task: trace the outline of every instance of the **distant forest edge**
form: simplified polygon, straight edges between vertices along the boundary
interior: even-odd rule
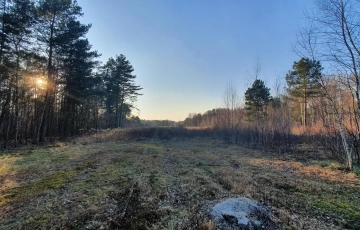
[[[113,128],[123,127],[124,123],[130,121],[131,113],[135,109],[135,102],[142,88],[135,83],[134,70],[129,60],[122,54],[108,60],[104,65],[96,59],[101,55],[96,51],[91,50],[91,45],[86,37],[91,25],[81,24],[77,18],[83,15],[79,5],[73,0],[1,0],[0,5],[0,135],[2,147],[5,148],[10,144],[16,147],[18,144],[39,143],[77,135],[83,130]]]

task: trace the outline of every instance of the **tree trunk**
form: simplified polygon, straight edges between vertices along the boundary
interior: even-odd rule
[[[52,63],[54,44],[53,42],[54,38],[55,15],[53,15],[52,20],[50,26],[49,48],[48,63],[47,69],[48,71],[48,78],[47,82],[46,91],[45,101],[44,110],[41,116],[41,123],[40,128],[38,133],[39,137],[39,141],[42,142],[44,141],[44,137],[45,135],[46,129],[50,129],[52,127],[46,127],[48,122],[50,122],[48,120],[50,117],[50,105],[52,102],[51,98],[52,96],[52,89],[53,79],[52,72],[53,68]]]
[[[307,123],[307,89],[306,82],[305,80],[304,95],[304,107],[303,122],[303,126],[306,127]]]
[[[3,10],[2,26],[1,40],[0,47],[0,66],[2,65],[3,53],[4,53],[5,45],[5,40],[6,36],[4,31],[5,29],[5,25],[6,23],[4,19],[4,15],[6,14],[6,1],[8,0],[4,0],[2,1],[3,3],[3,7],[2,12]]]
[[[19,129],[19,123],[18,125],[19,119],[19,94],[19,81],[20,63],[20,56],[18,44],[16,44],[15,47],[17,57],[16,60],[16,64],[15,83],[15,93],[14,97],[15,115],[14,119],[15,118],[14,122],[15,126],[15,142],[14,144],[16,148],[17,146]]]

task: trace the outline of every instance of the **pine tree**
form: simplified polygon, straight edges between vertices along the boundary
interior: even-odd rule
[[[264,82],[262,80],[256,79],[253,84],[251,88],[248,88],[245,94],[245,102],[247,113],[248,120],[257,120],[261,118],[266,115],[264,109],[268,104],[271,98],[270,95],[270,89],[266,87]]]
[[[57,85],[56,76],[57,70],[59,66],[56,66],[56,58],[55,54],[65,43],[60,40],[64,38],[68,31],[67,25],[72,22],[76,21],[77,17],[82,16],[81,8],[75,0],[39,0],[37,6],[37,25],[36,30],[37,36],[37,40],[41,45],[44,54],[47,58],[47,87],[45,97],[43,110],[41,115],[39,127],[36,135],[34,135],[34,142],[43,141],[46,134],[51,140],[55,127],[54,120],[55,110],[55,97]]]
[[[79,22],[71,19],[64,27],[65,32],[57,37],[56,41],[59,47],[56,51],[56,55],[60,57],[60,76],[61,88],[63,89],[62,94],[61,114],[60,131],[62,137],[72,136],[77,134],[78,130],[84,128],[83,125],[80,112],[80,107],[85,114],[84,107],[86,100],[90,93],[90,89],[93,88],[94,84],[92,71],[95,67],[97,63],[94,59],[100,55],[95,51],[91,51],[91,46],[86,38],[84,38],[90,27],[89,25],[84,25]]]
[[[10,15],[11,21],[13,25],[13,29],[12,33],[10,37],[12,49],[13,56],[15,61],[14,82],[14,89],[13,100],[15,109],[14,110],[14,126],[15,146],[16,146],[19,138],[20,120],[20,99],[24,100],[24,97],[20,98],[20,92],[22,96],[24,91],[20,89],[20,83],[23,77],[21,73],[22,69],[21,66],[21,62],[23,62],[26,57],[29,50],[30,40],[32,36],[32,31],[34,23],[34,12],[35,14],[34,2],[31,0],[13,0],[13,5],[10,9]],[[26,103],[21,103],[24,105]]]
[[[2,11],[0,15],[1,19],[0,54],[0,99],[1,103],[0,124],[0,128],[2,131],[3,147],[6,148],[8,139],[14,137],[16,147],[18,142],[20,114],[20,92],[22,92],[20,85],[22,78],[21,72],[22,70],[22,62],[24,62],[24,57],[28,51],[32,31],[31,29],[34,22],[33,18],[34,14],[34,5],[32,0],[15,0],[9,1],[5,0],[1,2]]]
[[[0,5],[1,9],[0,10],[0,107],[1,110],[0,115],[0,127],[2,132],[1,134],[5,136],[9,129],[10,106],[11,104],[11,96],[13,88],[13,79],[11,79],[11,73],[14,68],[15,63],[11,60],[10,49],[11,51],[10,42],[10,35],[12,31],[11,29],[12,27],[11,23],[9,10],[10,6],[10,0],[1,0]]]
[[[297,99],[300,100],[300,104],[302,112],[301,114],[302,118],[302,125],[305,126],[307,125],[307,116],[308,98],[315,96],[319,94],[320,85],[319,85],[318,81],[321,77],[321,73],[322,69],[320,62],[315,60],[311,60],[308,58],[301,58],[299,62],[294,62],[292,69],[286,76],[286,80],[288,87],[288,91],[290,95],[293,99]]]
[[[133,103],[136,99],[139,94],[138,91],[142,89],[140,86],[136,85],[134,81],[136,76],[132,74],[134,70],[132,66],[125,56],[121,54],[114,59],[110,58],[107,63],[103,67],[103,75],[105,83],[106,93],[106,109],[108,117],[108,121],[109,127],[114,128],[123,127],[123,122],[127,115],[133,107]]]

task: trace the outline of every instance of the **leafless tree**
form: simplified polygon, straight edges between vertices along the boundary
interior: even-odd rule
[[[256,80],[258,79],[262,68],[262,64],[261,60],[259,56],[257,56],[255,60],[255,63],[253,68],[255,79]]]
[[[320,81],[321,81],[321,84],[324,95],[325,95],[329,102],[329,104],[333,112],[336,123],[338,127],[339,133],[341,137],[342,145],[345,153],[344,158],[344,162],[346,167],[350,170],[352,169],[352,153],[349,147],[343,123],[343,119],[340,113],[339,103],[336,102],[336,96],[334,97],[329,91],[329,83],[331,79],[322,77]],[[334,82],[337,79],[333,79]]]
[[[320,51],[324,60],[330,61],[336,69],[338,71],[347,79],[349,85],[354,91],[357,102],[357,116],[360,112],[360,76],[359,76],[360,60],[360,1],[350,0],[317,0],[317,4],[318,12],[311,17],[317,26],[315,35],[319,38],[317,42],[321,47]]]
[[[292,44],[292,51],[300,57],[309,57],[313,60],[317,60],[318,58],[317,47],[317,43],[318,39],[315,35],[316,29],[313,24],[312,22],[304,27],[299,29],[299,32],[297,33],[296,40],[295,44]]]
[[[219,110],[220,113],[217,119],[218,126],[225,130],[224,137],[224,138],[226,142],[231,142],[236,143],[235,136],[236,129],[237,129],[240,123],[241,119],[239,112],[240,108],[240,99],[236,89],[233,82],[231,81],[227,86],[223,96],[223,105],[224,109],[223,110]]]
[[[355,142],[359,142],[360,136],[359,122],[360,108],[360,78],[359,74],[360,62],[360,1],[354,0],[316,0],[316,10],[307,15],[309,22],[309,26],[301,29],[298,35],[297,43],[294,47],[294,51],[302,57],[306,56],[326,62],[335,74],[344,80],[338,79],[339,82],[346,82],[348,89],[353,96],[353,100],[356,105],[353,110],[353,120],[356,124]],[[327,79],[322,78],[320,82],[325,96],[327,99],[334,115],[342,141],[344,153],[347,159],[347,168],[352,169],[352,158],[344,128],[344,123],[336,99],[329,91]]]

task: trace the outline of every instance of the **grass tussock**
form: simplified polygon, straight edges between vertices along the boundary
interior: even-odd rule
[[[225,145],[220,141],[207,137],[189,139],[177,138],[171,140],[151,138],[136,140],[118,139],[120,134],[116,131],[109,131],[110,140],[105,139],[97,142],[89,137],[76,140],[72,143],[58,144],[36,149],[25,148],[0,155],[0,180],[5,185],[0,188],[0,229],[47,229],[51,228],[68,229],[199,229],[208,230],[217,229],[216,223],[211,219],[207,212],[215,203],[228,197],[245,196],[258,201],[269,208],[279,229],[360,229],[360,189],[359,176],[354,173],[348,173],[330,162],[320,160],[304,162],[300,154],[283,159],[272,153],[230,145]]]

